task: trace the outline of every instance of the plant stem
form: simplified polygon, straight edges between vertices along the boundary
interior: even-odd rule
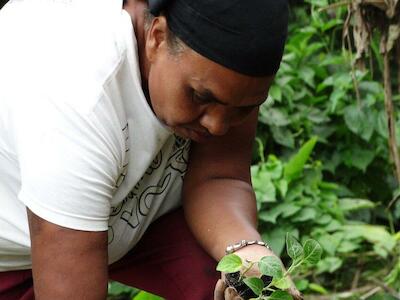
[[[251,268],[255,265],[255,262],[249,262],[249,266],[244,270],[244,272],[240,274],[239,281],[243,280],[243,278],[248,271],[252,269]]]
[[[264,146],[262,141],[261,139],[257,137],[256,140],[256,141],[258,145],[258,150],[260,157],[261,164],[264,164],[265,162]]]
[[[290,274],[298,267],[303,263],[303,260],[301,260],[296,264],[293,263],[284,274],[284,277]]]

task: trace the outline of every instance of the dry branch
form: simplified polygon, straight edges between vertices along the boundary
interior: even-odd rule
[[[348,16],[344,25],[343,34],[343,38],[349,45],[349,49],[351,52],[350,37],[350,28],[352,28],[353,38],[354,45],[356,49],[356,55],[351,67],[359,65],[359,61],[363,59],[368,53],[371,46],[371,41],[374,31],[379,31],[381,38],[381,53],[384,63],[383,78],[384,82],[385,106],[388,128],[388,143],[390,156],[394,164],[394,172],[400,185],[400,158],[396,138],[396,116],[393,103],[391,69],[390,61],[392,53],[395,56],[394,61],[400,66],[400,4],[400,0],[354,0],[350,1],[342,1],[332,4],[330,8],[341,5],[348,5]],[[400,94],[400,68],[398,66],[398,91]],[[397,51],[391,51],[395,47]]]

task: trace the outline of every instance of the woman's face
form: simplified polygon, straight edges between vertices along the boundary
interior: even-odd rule
[[[165,19],[157,18],[152,24],[147,36],[146,51],[148,62],[148,71],[147,78],[151,105],[154,112],[161,121],[178,135],[202,143],[212,136],[221,136],[226,134],[231,127],[239,125],[248,115],[259,107],[266,99],[273,77],[252,77],[240,74],[216,63],[200,55],[187,47],[179,53],[172,53],[166,38],[166,26]]]

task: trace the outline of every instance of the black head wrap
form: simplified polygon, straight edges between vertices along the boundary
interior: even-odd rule
[[[149,0],[150,12],[157,17],[163,11],[167,17],[170,30],[192,49],[211,60],[237,72],[252,76],[266,76],[275,74],[279,67],[287,34],[288,10],[287,0],[175,0]]]

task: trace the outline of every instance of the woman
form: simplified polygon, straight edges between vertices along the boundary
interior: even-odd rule
[[[117,1],[14,0],[9,2],[0,13],[0,169],[1,212],[0,219],[0,299],[89,299],[106,299],[109,278],[156,293],[168,299],[236,299],[237,293],[226,287],[215,270],[216,261],[223,257],[227,247],[243,240],[248,241],[234,248],[235,254],[253,261],[273,253],[262,243],[247,245],[262,239],[256,228],[256,205],[249,172],[258,108],[267,97],[269,87],[279,66],[286,36],[287,4],[284,0],[256,0],[252,1],[212,0],[193,1],[185,0],[157,1],[129,0],[124,3]]]

